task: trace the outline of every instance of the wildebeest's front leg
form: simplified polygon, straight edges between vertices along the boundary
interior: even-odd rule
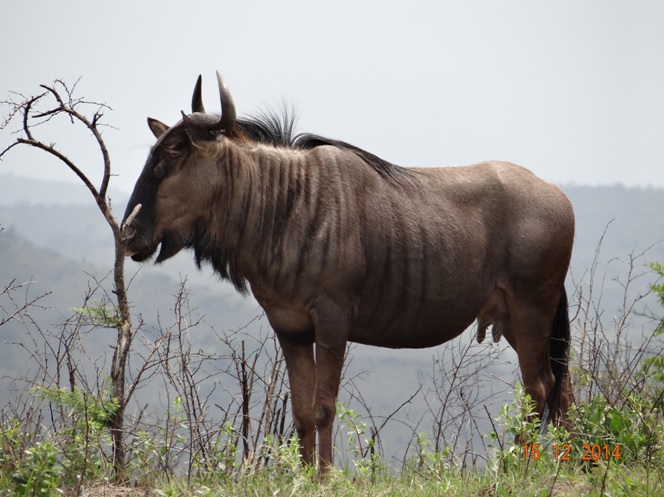
[[[313,409],[314,420],[318,434],[318,455],[321,473],[325,473],[333,463],[333,445],[332,441],[333,425],[336,412],[336,401],[338,393],[345,355],[349,326],[348,314],[332,302],[328,301],[318,305],[312,314],[315,330],[316,350],[316,376]]]
[[[332,441],[333,427],[336,411],[336,401],[338,393],[346,346],[345,342],[332,347],[316,343],[316,384],[314,396],[313,415],[318,435],[319,445],[318,454],[321,472],[324,473],[333,463],[333,445]]]
[[[286,335],[277,333],[278,338],[285,358],[289,379],[294,423],[299,439],[301,453],[304,464],[314,465],[314,453],[316,432],[313,411],[314,388],[316,375],[313,351],[313,344],[299,342],[291,339]]]

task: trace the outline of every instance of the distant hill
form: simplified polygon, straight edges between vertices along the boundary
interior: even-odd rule
[[[661,261],[664,256],[664,245],[658,242],[664,241],[664,189],[649,188],[645,189],[627,188],[622,186],[600,187],[569,186],[563,188],[574,206],[576,218],[576,232],[573,264],[576,271],[588,266],[592,260],[598,242],[605,230],[606,234],[602,251],[607,261],[614,257],[625,258],[630,252],[638,253],[656,244],[649,256]]]
[[[83,205],[88,204],[93,205],[92,197],[86,187],[80,183],[75,183],[51,181],[21,177],[10,174],[3,174],[0,167],[0,206],[10,206],[20,204],[52,206],[50,205]],[[122,209],[130,196],[126,193],[117,191],[111,188],[109,195]]]

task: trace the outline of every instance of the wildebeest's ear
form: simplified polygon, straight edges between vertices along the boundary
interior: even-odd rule
[[[147,121],[150,128],[156,138],[158,138],[169,129],[169,126],[155,119],[148,117]]]

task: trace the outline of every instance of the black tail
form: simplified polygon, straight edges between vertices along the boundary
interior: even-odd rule
[[[550,354],[551,368],[555,378],[555,384],[547,400],[547,408],[543,425],[551,421],[557,425],[564,422],[569,405],[570,387],[568,371],[568,363],[570,340],[570,326],[566,291],[563,289],[553,322],[550,340]]]

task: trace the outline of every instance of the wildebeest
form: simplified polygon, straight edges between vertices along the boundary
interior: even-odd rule
[[[291,385],[293,417],[305,463],[314,464],[315,438],[318,432],[318,461],[323,472],[332,462],[332,429],[343,361],[348,341],[390,348],[418,348],[434,346],[456,337],[477,320],[480,342],[491,325],[494,341],[503,336],[516,351],[526,392],[532,396],[540,416],[558,423],[564,419],[569,403],[568,357],[569,321],[564,282],[573,247],[574,213],[564,193],[525,169],[506,162],[487,162],[465,167],[429,168],[401,168],[347,143],[309,134],[293,136],[292,120],[270,116],[248,119],[236,118],[234,102],[218,72],[222,116],[207,115],[202,104],[200,76],[192,97],[192,112],[172,127],[150,118],[147,123],[157,138],[127,206],[122,228],[128,257],[145,262],[161,246],[155,262],[162,262],[184,248],[193,249],[197,263],[206,262],[244,294],[248,287],[264,310],[282,348]]]

